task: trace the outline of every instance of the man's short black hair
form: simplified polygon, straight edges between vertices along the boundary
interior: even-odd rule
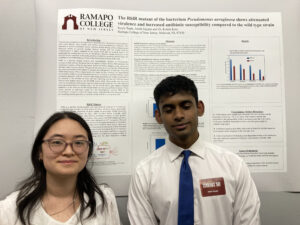
[[[190,79],[186,77],[181,75],[176,75],[178,76],[171,76],[164,79],[155,87],[154,92],[154,96],[158,110],[159,108],[159,101],[162,96],[172,96],[180,92],[186,92],[191,94],[195,99],[196,103],[198,102],[198,97],[197,88],[194,82]]]

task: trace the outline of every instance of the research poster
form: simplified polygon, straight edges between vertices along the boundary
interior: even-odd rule
[[[130,175],[138,162],[164,144],[167,136],[163,126],[156,123],[154,113],[156,106],[153,96],[153,89],[159,81],[168,76],[184,75],[194,80],[198,88],[199,98],[205,103],[205,115],[199,119],[200,138],[224,147],[237,154],[245,160],[252,172],[285,172],[287,168],[286,157],[286,133],[283,62],[281,13],[191,12],[161,12],[89,9],[79,9],[62,9],[58,10],[57,31],[57,56],[56,101],[58,110],[72,110],[82,115],[90,125],[93,133],[95,144],[92,161],[94,173],[98,175]]]

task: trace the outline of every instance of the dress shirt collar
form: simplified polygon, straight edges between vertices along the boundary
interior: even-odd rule
[[[166,148],[168,156],[171,162],[172,162],[178,158],[183,150],[190,150],[194,155],[198,156],[203,159],[205,159],[206,152],[205,148],[203,144],[203,140],[199,137],[195,143],[188,149],[184,149],[178,146],[173,143],[168,139],[166,141]]]

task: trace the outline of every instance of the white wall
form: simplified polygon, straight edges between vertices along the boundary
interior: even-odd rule
[[[34,0],[0,0],[0,130],[0,200],[15,188],[15,184],[29,174],[31,169],[30,156],[30,151],[33,138],[33,133],[35,109],[35,84],[36,80],[35,67],[35,33]],[[231,11],[238,8],[242,11],[281,11],[283,16],[283,28],[285,71],[286,102],[287,120],[288,164],[294,167],[287,167],[294,175],[295,179],[300,179],[298,172],[298,142],[300,130],[300,119],[299,115],[300,103],[299,99],[300,93],[300,76],[299,71],[300,53],[300,0],[256,0],[252,1],[232,0],[223,1],[219,0],[204,1],[196,0],[179,1],[175,0],[154,0],[150,1],[142,0],[112,0],[101,3],[103,8],[152,10],[169,11],[175,8],[185,11]],[[261,212],[262,224],[271,225],[299,225],[300,217],[300,194],[283,192],[277,193],[260,192],[262,205]],[[129,224],[126,213],[127,197],[118,197],[118,203],[123,225]],[[76,0],[64,0],[71,7],[75,7],[82,1]]]
[[[23,179],[29,173],[31,166],[29,159],[31,144],[33,136],[33,128],[35,109],[35,98],[34,94],[35,84],[35,37],[34,14],[34,4],[33,0],[0,0],[0,96],[0,190],[0,199],[15,188],[16,183]]]

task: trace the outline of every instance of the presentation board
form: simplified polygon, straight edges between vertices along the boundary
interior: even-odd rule
[[[289,183],[286,146],[283,57],[281,17],[280,13],[230,13],[171,12],[106,10],[98,8],[89,9],[83,8],[69,8],[67,2],[56,4],[41,1],[38,5],[38,59],[37,65],[38,77],[36,127],[55,110],[77,110],[82,113],[107,115],[107,119],[125,117],[118,130],[112,131],[111,135],[121,135],[117,137],[102,137],[116,124],[105,124],[106,128],[96,125],[99,119],[102,123],[107,121],[104,116],[97,119],[88,118],[96,127],[95,131],[98,135],[98,153],[92,165],[99,181],[108,183],[118,190],[117,195],[126,195],[131,172],[138,161],[155,150],[156,146],[164,142],[166,135],[164,128],[156,124],[152,114],[155,107],[152,95],[153,87],[163,77],[180,73],[189,76],[196,81],[200,94],[207,106],[205,116],[200,118],[199,129],[203,137],[234,151],[247,161],[259,190],[287,190],[291,187]],[[111,56],[118,55],[117,60],[103,62],[103,58],[97,59],[102,69],[96,76],[89,77],[92,88],[86,88],[87,83],[78,77],[72,81],[76,80],[82,94],[77,95],[67,84],[72,78],[66,74],[74,74],[74,70],[66,67],[70,63],[71,55],[77,47],[92,55],[102,51]],[[86,26],[102,26],[90,21],[95,14],[108,16],[103,24],[116,23],[114,30],[91,28]],[[152,35],[143,32],[144,26],[158,28],[160,24],[175,26],[174,32],[154,30]],[[88,71],[92,74],[90,61],[85,60],[80,71]],[[115,79],[109,79],[109,74],[117,75],[122,74],[121,82],[114,83]],[[97,76],[106,76],[106,84],[95,82]],[[72,16],[77,17],[80,29],[75,29]],[[118,93],[114,94],[109,88],[112,84],[118,86]],[[229,141],[239,131],[239,140]],[[181,46],[191,46],[179,54]],[[173,69],[176,62],[185,67]],[[144,52],[149,45],[158,47]],[[132,21],[134,17],[140,20],[140,25]],[[85,51],[91,46],[98,46],[92,51]],[[113,71],[112,64],[118,65],[117,71]],[[159,49],[161,57],[153,57]],[[165,54],[172,49],[174,55]],[[223,132],[227,125],[232,129]],[[66,19],[67,29],[62,29]],[[244,139],[251,139],[247,145]],[[133,141],[134,134],[139,138]],[[71,50],[66,54],[65,48]],[[117,113],[111,115],[112,109]],[[206,22],[198,22],[206,18]],[[110,14],[116,20],[109,18]],[[160,65],[153,68],[150,65]],[[159,71],[164,67],[166,71]],[[186,72],[192,67],[191,72]],[[46,105],[44,99],[48,99]],[[78,46],[74,47],[75,42]]]

